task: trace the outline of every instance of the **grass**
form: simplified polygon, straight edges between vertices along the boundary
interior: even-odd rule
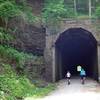
[[[38,85],[39,83],[41,86],[42,82],[41,81],[37,81],[39,82],[35,84],[34,83],[32,84],[28,78],[24,75],[17,75],[15,71],[16,70],[13,70],[11,66],[8,64],[1,63],[0,66],[0,100],[17,100],[21,99],[21,100],[28,97],[39,98],[43,97],[43,96],[47,95],[52,91],[55,89],[55,85],[53,84],[49,84],[49,83],[44,86],[43,87]]]

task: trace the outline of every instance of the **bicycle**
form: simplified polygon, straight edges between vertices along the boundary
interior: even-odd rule
[[[85,82],[85,78],[84,76],[81,80],[81,82],[84,86]]]
[[[67,80],[67,84],[70,85],[70,78],[68,76]]]

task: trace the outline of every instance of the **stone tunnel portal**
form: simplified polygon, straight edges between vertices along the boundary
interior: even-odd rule
[[[62,79],[64,78],[67,71],[69,70],[71,72],[72,76],[76,76],[80,74],[77,71],[77,66],[80,65],[86,70],[87,76],[92,78],[97,79],[98,77],[98,73],[97,56],[97,42],[95,38],[92,34],[92,33],[84,29],[80,28],[71,28],[67,30],[62,33],[56,41],[55,44],[55,61],[56,59],[55,63],[56,69],[55,75],[57,76],[55,76],[56,80]]]

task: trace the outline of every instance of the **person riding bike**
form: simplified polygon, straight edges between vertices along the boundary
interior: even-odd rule
[[[85,82],[86,75],[86,71],[83,69],[81,69],[80,74],[81,79],[81,83],[84,84]]]
[[[68,70],[65,76],[67,78],[68,84],[69,86],[70,84],[70,80],[71,74]]]

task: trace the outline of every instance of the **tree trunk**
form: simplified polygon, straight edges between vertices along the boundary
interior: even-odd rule
[[[74,10],[76,17],[77,15],[77,7],[76,0],[74,0]]]
[[[92,9],[91,4],[91,0],[89,0],[89,16],[91,19],[92,14],[92,10],[91,7]]]

